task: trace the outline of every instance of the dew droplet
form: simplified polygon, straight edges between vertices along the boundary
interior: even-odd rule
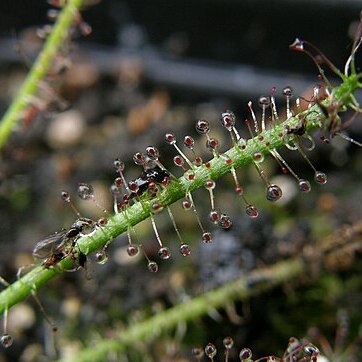
[[[247,146],[247,143],[245,139],[244,138],[240,138],[237,143],[238,143],[239,148],[243,150],[245,150]]]
[[[228,229],[232,226],[232,222],[231,218],[226,214],[224,213],[220,215],[220,218],[218,222],[218,226],[224,229]]]
[[[309,181],[304,179],[300,179],[298,183],[299,187],[299,190],[302,192],[310,192],[311,188],[310,182]]]
[[[216,184],[214,180],[208,180],[204,183],[204,187],[209,190],[213,190],[215,188]]]
[[[190,210],[192,208],[192,204],[190,200],[186,199],[182,201],[182,206],[184,210]]]
[[[102,265],[106,263],[108,261],[108,257],[106,252],[105,250],[101,250],[96,253],[96,257],[97,263]]]
[[[203,357],[204,353],[203,349],[201,348],[203,347],[194,347],[192,350],[192,355],[195,357],[199,359]]]
[[[293,91],[292,87],[288,86],[287,86],[283,88],[282,92],[284,96],[289,98],[293,96]]]
[[[210,232],[203,232],[202,236],[202,240],[204,243],[208,243],[212,242],[212,236]]]
[[[146,152],[147,156],[152,160],[157,160],[159,157],[159,152],[157,148],[153,146],[149,146],[148,148],[147,146]],[[166,142],[169,135],[172,136],[175,140],[175,137],[171,134],[166,134]],[[176,140],[172,143],[171,144],[175,143]]]
[[[212,223],[217,224],[218,224],[220,217],[220,213],[219,211],[214,209],[215,210],[211,210],[209,214],[209,218]]]
[[[196,124],[196,131],[200,134],[205,134],[209,133],[210,129],[209,122],[205,120],[198,120]]]
[[[92,199],[94,196],[94,192],[93,188],[90,184],[84,183],[79,183],[78,186],[78,195],[81,199],[86,200]]]
[[[139,190],[139,184],[137,182],[133,181],[129,181],[128,183],[128,187],[130,191],[137,194],[137,193]]]
[[[271,102],[270,97],[264,96],[260,96],[259,100],[258,101],[260,107],[262,108],[266,108],[270,106]]]
[[[195,157],[194,164],[199,167],[200,166],[201,166],[203,162],[202,158],[198,156],[199,157]]]
[[[205,353],[207,357],[212,358],[216,355],[217,351],[216,347],[212,343],[208,343],[206,347],[205,348]]]
[[[158,271],[158,267],[157,263],[153,261],[149,261],[147,266],[150,272],[156,273]]]
[[[1,336],[0,342],[3,347],[8,348],[13,344],[13,338],[12,336],[8,334],[5,334]]]
[[[254,218],[258,217],[259,213],[258,209],[253,205],[247,205],[245,211],[246,213],[249,217]]]
[[[221,114],[221,119],[220,119],[223,126],[224,127],[229,131],[232,131],[233,127],[235,126],[236,120],[235,114],[232,111],[228,110]]]
[[[113,165],[114,163],[114,168],[119,172],[123,172],[125,167],[125,166],[124,162],[117,158],[117,159],[114,160]]]
[[[182,243],[181,244],[179,248],[180,253],[184,256],[187,256],[191,254],[191,250],[188,244]]]
[[[259,163],[263,162],[264,160],[264,156],[261,152],[257,152],[253,154],[253,158],[254,162]]]
[[[232,165],[233,162],[232,159],[226,156],[223,156],[223,158],[225,161],[225,162],[228,166]]]
[[[138,246],[133,244],[129,244],[127,248],[127,252],[129,256],[136,256],[139,252],[139,248]]]
[[[63,199],[65,202],[70,203],[71,200],[70,197],[69,193],[65,191],[62,191],[61,194],[62,201]]]
[[[158,213],[162,211],[164,207],[163,206],[162,204],[155,202],[157,203],[152,204],[151,209],[152,213]]]
[[[192,137],[187,135],[187,136],[184,137],[184,145],[190,149],[193,149],[195,141],[194,140]]]
[[[229,350],[233,347],[234,343],[233,339],[230,337],[225,337],[223,341],[223,344],[226,349]]]
[[[123,185],[123,179],[121,177],[117,177],[114,181],[114,184],[120,189],[122,189]]]
[[[174,164],[179,167],[183,167],[184,165],[184,160],[180,155],[176,155],[173,159]]]
[[[118,197],[120,193],[120,189],[118,188],[116,184],[112,184],[110,188],[110,191],[111,193],[114,197]]]
[[[165,136],[165,141],[169,144],[174,145],[176,143],[176,139],[175,135],[171,133],[167,133]]]
[[[96,224],[101,227],[105,226],[108,222],[108,218],[106,217],[100,217],[102,218],[98,219]]]
[[[314,178],[315,182],[319,183],[320,184],[326,184],[327,182],[327,178],[326,174],[320,171],[316,171],[315,174]]]
[[[139,152],[138,151],[135,155],[134,153],[133,160],[136,165],[144,165],[146,161],[145,155],[143,153]]]
[[[217,150],[219,148],[219,144],[218,140],[214,138],[209,138],[211,139],[208,139],[206,143],[206,147],[211,150]]]
[[[166,260],[170,258],[171,257],[171,253],[168,247],[161,247],[158,252],[159,257],[164,260]]]
[[[273,185],[269,185],[267,189],[267,195],[266,197],[268,201],[274,202],[278,200],[282,197],[282,191],[279,186],[272,184]]]
[[[239,356],[239,358],[241,362],[246,362],[250,360],[252,356],[252,351],[248,348],[244,348],[240,351]]]
[[[123,201],[124,205],[128,205],[129,204],[130,196],[126,194],[124,195],[123,196]]]

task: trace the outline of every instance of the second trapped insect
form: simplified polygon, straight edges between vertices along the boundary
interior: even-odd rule
[[[147,169],[142,172],[140,176],[133,180],[128,183],[129,191],[130,191],[129,196],[130,199],[133,199],[134,197],[141,196],[145,191],[149,190],[151,183],[158,184],[168,184],[170,177],[170,173],[166,170],[159,168],[157,165],[156,167]]]

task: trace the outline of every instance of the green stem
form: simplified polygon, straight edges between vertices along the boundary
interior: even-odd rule
[[[137,224],[150,216],[152,203],[159,203],[165,207],[185,197],[186,192],[191,192],[203,186],[206,181],[211,178],[215,180],[220,177],[230,172],[231,167],[238,168],[244,165],[253,163],[253,155],[258,152],[266,155],[272,150],[285,146],[285,130],[287,125],[291,128],[298,126],[302,116],[306,121],[306,133],[311,132],[317,128],[321,128],[326,120],[325,115],[317,104],[308,110],[291,118],[247,141],[245,149],[233,147],[220,156],[212,159],[208,169],[204,164],[192,171],[195,175],[191,181],[188,177],[190,171],[178,179],[173,181],[159,193],[158,197],[151,201],[142,196],[142,202],[136,202],[125,211],[114,215],[110,217],[106,226],[101,229],[96,230],[93,234],[84,236],[77,240],[77,245],[82,252],[87,255],[109,243],[114,238],[126,231],[129,227]],[[47,269],[41,266],[36,267],[23,277],[8,287],[0,293],[0,314],[15,304],[21,301],[33,291],[37,289],[58,274],[71,267],[72,262],[68,256],[54,267]],[[232,165],[225,162],[224,155],[232,160]],[[353,88],[348,88],[350,92],[354,92]],[[344,93],[343,98],[349,95]]]
[[[118,333],[114,339],[107,338],[98,340],[90,346],[67,359],[67,361],[90,361],[94,362],[106,360],[109,353],[120,352],[132,347],[138,342],[150,342],[166,331],[174,328],[181,322],[192,321],[208,313],[208,311],[222,307],[231,302],[249,299],[286,282],[301,276],[305,277],[309,273],[315,273],[316,268],[320,269],[324,262],[337,252],[343,255],[347,251],[357,252],[361,250],[362,220],[350,226],[345,226],[324,239],[305,247],[303,251],[296,257],[284,261],[280,261],[270,266],[255,270],[214,290],[205,293],[186,302],[181,303],[146,320],[132,325]]]
[[[271,129],[262,133],[264,140],[260,141],[258,136],[248,140],[246,148],[244,150],[234,147],[227,151],[222,156],[213,158],[210,162],[210,169],[203,165],[193,170],[195,179],[191,180],[187,177],[188,173],[176,180],[173,180],[152,202],[143,198],[142,202],[137,202],[133,205],[127,208],[126,215],[123,211],[110,217],[106,226],[101,229],[96,230],[92,235],[84,236],[77,240],[77,245],[82,252],[87,255],[96,250],[101,248],[108,242],[129,229],[129,225],[134,225],[149,217],[152,204],[157,202],[165,206],[170,205],[178,200],[184,198],[187,191],[191,192],[203,186],[205,181],[211,178],[216,179],[228,173],[233,165],[236,168],[253,162],[253,156],[257,151],[267,155],[270,149],[276,149],[284,146],[285,140],[280,136],[285,134],[285,126],[294,127],[300,123],[298,117],[294,117]],[[0,293],[0,313],[24,299],[33,290],[37,289],[58,274],[71,267],[71,262],[69,257],[59,262],[56,267],[47,269],[41,266],[36,267],[23,277],[8,287]],[[305,114],[308,120],[308,132],[320,126],[323,115],[318,107],[314,107],[314,109]],[[228,156],[232,161],[232,165],[228,165],[223,157],[224,155]],[[268,147],[264,144],[268,141],[270,143]]]
[[[137,323],[118,334],[115,338],[99,340],[89,348],[71,357],[67,356],[67,361],[90,361],[94,362],[107,360],[108,353],[113,352],[120,352],[140,341],[144,342],[153,340],[166,331],[176,327],[178,323],[192,321],[206,314],[209,310],[219,308],[225,305],[225,301],[231,302],[238,300],[245,300],[269,290],[275,286],[279,285],[300,275],[306,270],[305,265],[301,260],[291,259],[291,260],[280,262],[270,267],[256,270],[247,275],[233,281],[221,287],[194,298],[189,301],[181,303],[142,322]]]
[[[39,82],[45,78],[51,69],[54,60],[59,51],[66,41],[69,36],[69,29],[73,23],[79,8],[82,6],[83,0],[68,0],[66,5],[62,10],[56,23],[51,33],[48,37],[43,48],[30,72],[24,82],[15,99],[5,114],[0,124],[0,149],[2,149],[11,133],[15,128],[17,123],[21,118],[24,111],[29,105],[31,97],[35,95],[38,89]]]

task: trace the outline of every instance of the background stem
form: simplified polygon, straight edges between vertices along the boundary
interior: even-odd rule
[[[18,121],[21,120],[24,110],[29,106],[31,97],[35,95],[38,89],[40,82],[45,79],[51,68],[55,58],[70,35],[69,30],[78,14],[78,11],[82,5],[83,0],[68,0],[65,6],[62,10],[56,23],[52,31],[47,38],[43,48],[17,95],[5,114],[0,124],[0,150],[3,148],[11,133],[16,127]]]

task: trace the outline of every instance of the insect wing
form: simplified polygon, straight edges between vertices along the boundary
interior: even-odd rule
[[[38,259],[45,259],[47,258],[60,249],[64,244],[67,239],[66,235],[67,231],[66,230],[62,230],[62,231],[54,233],[39,241],[36,245],[33,250],[33,256]]]

